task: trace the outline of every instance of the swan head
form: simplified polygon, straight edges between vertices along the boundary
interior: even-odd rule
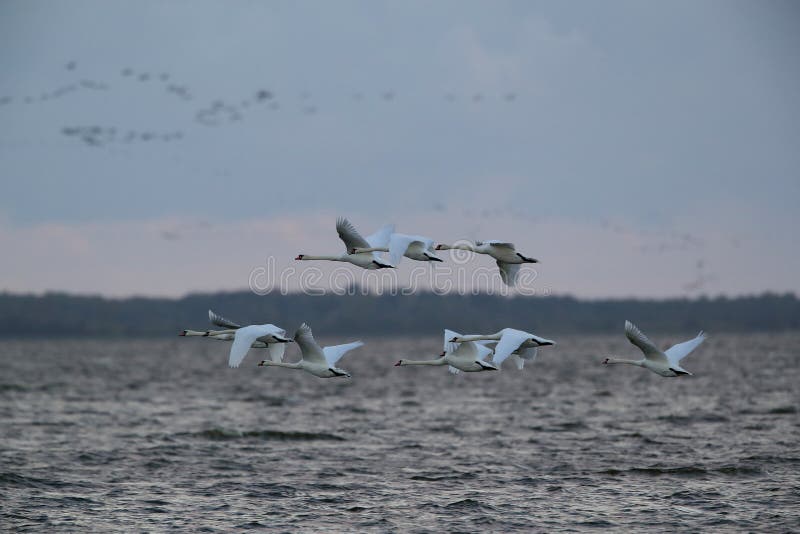
[[[178,335],[184,337],[187,335],[187,331],[185,330],[181,331]]]
[[[297,260],[303,260],[305,255],[304,254],[300,254],[294,259]]]
[[[459,341],[459,337],[457,336],[449,340],[449,342],[454,343],[458,343]]]
[[[435,250],[447,250],[447,245],[442,244],[438,244],[435,246]]]
[[[404,360],[400,359],[402,360],[397,361],[394,365],[395,366],[400,366],[404,365]]]
[[[540,346],[550,346],[555,345],[555,342],[550,340],[545,340],[533,338],[531,338],[531,342]]]
[[[608,357],[603,360],[602,364],[606,365],[609,364],[610,358],[609,359]]]
[[[261,360],[258,365],[259,367],[268,365],[267,360]]]

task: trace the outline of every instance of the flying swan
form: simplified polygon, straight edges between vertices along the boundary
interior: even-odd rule
[[[486,254],[495,259],[500,272],[501,279],[507,285],[511,286],[515,285],[521,264],[528,263],[538,263],[538,260],[524,255],[516,251],[514,244],[497,240],[490,240],[486,241],[476,241],[474,245],[470,243],[465,243],[453,245],[440,244],[436,246],[436,250],[467,250],[475,253]]]
[[[534,361],[538,353],[538,347],[555,345],[554,341],[526,332],[510,328],[506,328],[494,334],[484,335],[456,335],[448,340],[453,343],[463,343],[469,341],[488,341],[497,342],[492,362],[499,367],[509,356],[513,356],[514,361],[518,369],[523,369],[525,361]]]
[[[362,237],[351,223],[345,218],[338,218],[336,224],[337,233],[345,245],[346,252],[339,256],[316,256],[305,254],[300,254],[294,259],[299,260],[322,260],[347,262],[365,269],[373,269],[390,268],[394,266],[386,263],[377,252],[353,253],[355,249],[365,249],[382,248],[388,246],[390,236],[394,230],[394,225],[388,224],[383,226],[375,233],[366,238]]]
[[[348,352],[365,344],[360,341],[321,348],[315,340],[311,329],[307,324],[303,323],[296,332],[294,338],[302,353],[302,358],[299,362],[290,363],[278,362],[265,360],[260,362],[258,366],[276,366],[303,370],[320,378],[347,377],[351,376],[347,371],[336,367],[336,363]]]
[[[674,377],[692,374],[680,366],[681,360],[687,356],[706,339],[705,333],[701,331],[695,338],[675,345],[662,352],[630,321],[626,321],[625,326],[626,336],[632,344],[638,347],[644,353],[644,358],[637,360],[631,360],[609,357],[604,360],[602,364],[626,364],[639,366],[650,370],[664,377]]]
[[[219,330],[198,331],[192,330],[184,330],[178,335],[183,336],[200,336],[222,341],[233,341],[229,357],[229,366],[234,368],[239,366],[250,348],[267,348],[271,359],[275,361],[282,361],[285,349],[285,344],[294,341],[286,337],[286,330],[270,324],[248,326],[244,327],[217,314],[208,309],[209,321],[225,329]]]
[[[499,370],[497,366],[483,359],[492,353],[492,349],[480,343],[468,341],[458,344],[449,341],[461,335],[456,332],[449,330],[444,330],[444,350],[438,359],[432,360],[424,360],[418,361],[401,359],[394,366],[424,365],[439,366],[448,365],[450,373],[457,374],[461,371],[468,372],[495,371]]]

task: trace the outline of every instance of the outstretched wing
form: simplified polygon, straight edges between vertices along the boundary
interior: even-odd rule
[[[671,365],[679,365],[680,361],[693,351],[698,346],[707,338],[706,334],[701,331],[695,338],[675,345],[666,350],[665,353]]]
[[[294,336],[294,339],[301,351],[303,359],[309,362],[316,363],[324,365],[328,365],[322,349],[315,340],[311,329],[307,324],[303,323],[297,330]]]
[[[515,286],[517,278],[521,265],[502,262],[498,260],[496,262],[499,269],[500,275],[503,283],[509,286]]]
[[[647,359],[658,361],[662,361],[666,360],[664,355],[647,336],[642,333],[634,324],[629,321],[626,321],[625,326],[625,333],[630,342],[639,348],[644,354]]]
[[[410,246],[415,243],[418,243],[423,249],[427,249],[433,247],[433,241],[422,236],[418,236],[395,233],[393,233],[390,238],[389,243],[389,251],[390,261],[393,265],[397,266]]]
[[[239,366],[247,354],[254,342],[260,337],[266,333],[262,325],[251,325],[236,330],[230,352],[229,357],[229,366],[235,368]]]
[[[395,228],[393,224],[386,224],[374,233],[366,237],[366,241],[369,247],[378,248],[386,247],[389,245],[391,236],[393,233]]]
[[[208,312],[209,321],[213,324],[221,327],[233,329],[237,329],[241,328],[241,325],[225,318],[209,309]]]
[[[272,343],[267,345],[268,350],[270,358],[273,362],[281,362],[283,359],[286,344],[280,342],[278,343]]]
[[[345,218],[338,218],[336,222],[336,227],[338,235],[345,245],[347,253],[356,248],[369,248],[371,247],[370,243],[360,235],[353,225]]]
[[[364,345],[364,343],[360,341],[350,343],[332,346],[328,346],[323,349],[324,355],[328,365],[332,367],[348,352]]]
[[[495,349],[495,353],[492,360],[496,365],[500,366],[506,358],[519,348],[521,344],[525,342],[530,336],[526,333],[521,331],[510,329],[505,329],[502,334],[501,338]]]

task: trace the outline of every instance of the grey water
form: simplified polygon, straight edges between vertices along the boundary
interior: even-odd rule
[[[254,349],[239,369],[226,368],[228,344],[207,339],[3,341],[0,351],[0,529],[18,531],[160,531],[225,532],[241,530],[372,532],[581,531],[603,526],[617,531],[784,531],[800,529],[800,373],[799,334],[712,335],[683,365],[696,376],[666,379],[637,367],[600,365],[605,355],[637,356],[623,336],[566,337],[519,373],[512,365],[501,371],[452,375],[443,367],[392,367],[398,358],[434,358],[441,350],[441,339],[366,339],[367,345],[339,362],[353,378],[321,379],[298,371],[255,366],[261,355]],[[322,344],[347,341],[314,331]],[[649,333],[659,344],[683,340]],[[289,347],[287,359],[297,359],[297,347]]]

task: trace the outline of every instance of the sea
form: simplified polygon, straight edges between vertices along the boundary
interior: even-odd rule
[[[601,365],[605,356],[639,357],[622,333],[612,336],[553,336],[559,344],[541,350],[537,361],[518,371],[509,360],[500,372],[450,374],[446,367],[394,367],[398,358],[435,359],[442,350],[442,338],[365,338],[366,346],[348,354],[339,363],[353,378],[321,379],[297,370],[256,366],[265,352],[254,348],[239,369],[227,368],[228,343],[201,338],[62,340],[4,340],[0,346],[0,530],[18,532],[239,532],[580,532],[604,529],[620,532],[800,532],[800,334],[714,334],[682,363],[695,376],[666,379],[639,367]],[[693,337],[696,331],[677,336],[647,332],[661,346]],[[314,332],[322,345],[354,340]],[[300,358],[296,346],[288,347],[287,360]]]

